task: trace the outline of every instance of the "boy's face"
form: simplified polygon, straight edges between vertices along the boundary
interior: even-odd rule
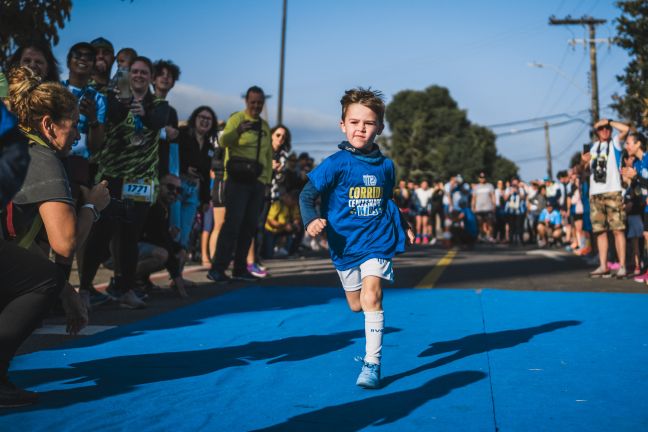
[[[172,73],[166,68],[163,68],[159,75],[156,76],[154,80],[154,85],[155,89],[163,92],[167,92],[171,90],[174,85],[174,81]]]
[[[128,52],[122,51],[117,55],[117,59],[118,67],[124,69],[128,69],[131,65],[131,63],[133,59],[132,55]]]
[[[365,150],[371,148],[376,136],[382,133],[384,126],[378,119],[376,113],[366,106],[356,103],[348,105],[344,120],[340,122],[340,126],[343,133],[345,133],[347,140],[354,148]]]

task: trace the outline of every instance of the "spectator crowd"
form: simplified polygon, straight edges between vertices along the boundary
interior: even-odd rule
[[[48,44],[35,41],[20,46],[8,61],[8,66],[0,75],[0,275],[4,283],[0,298],[0,406],[17,406],[32,403],[37,395],[15,387],[7,378],[9,363],[20,345],[54,307],[65,311],[68,332],[75,334],[86,325],[90,309],[112,301],[128,309],[143,309],[149,296],[158,289],[149,276],[166,268],[170,286],[180,297],[187,297],[189,282],[182,277],[187,262],[195,261],[209,267],[208,278],[220,282],[236,279],[249,281],[268,276],[260,259],[295,255],[309,248],[327,247],[324,239],[305,239],[296,200],[315,161],[306,153],[292,153],[290,129],[283,125],[270,126],[261,116],[265,102],[264,90],[254,85],[245,93],[245,108],[221,123],[211,106],[197,106],[185,121],[166,100],[180,77],[180,68],[170,60],[153,61],[127,46],[116,51],[111,42],[101,37],[70,46],[66,60],[68,78],[60,80],[60,67]],[[107,290],[96,290],[94,281],[101,266],[113,273]],[[75,289],[69,282],[75,262],[80,283]],[[233,262],[231,277],[224,273]]]
[[[244,109],[221,122],[212,106],[197,106],[185,121],[166,100],[180,77],[180,68],[170,60],[153,61],[127,46],[116,51],[111,42],[101,37],[71,46],[65,62],[70,75],[63,82],[59,76],[59,64],[48,45],[36,42],[19,47],[12,57],[0,83],[0,132],[2,159],[0,273],[8,289],[3,292],[0,319],[0,399],[9,392],[17,400],[28,403],[34,395],[16,388],[6,378],[9,363],[20,343],[30,334],[54,303],[60,303],[67,316],[69,332],[77,332],[87,321],[87,310],[112,301],[132,310],[146,307],[146,301],[157,289],[149,276],[166,268],[172,288],[182,297],[187,297],[190,283],[182,277],[185,265],[194,260],[209,269],[207,277],[215,282],[250,281],[269,276],[261,260],[294,256],[306,250],[328,248],[325,235],[313,239],[303,232],[297,199],[315,162],[307,153],[292,153],[290,129],[282,124],[271,126],[262,116],[266,95],[257,85],[246,90]],[[648,159],[644,154],[646,139],[621,122],[603,120],[594,125],[594,142],[583,149],[581,161],[552,177],[525,183],[518,179],[491,179],[483,172],[472,183],[457,175],[449,179],[401,180],[394,191],[394,201],[416,231],[415,244],[472,247],[478,242],[562,248],[581,256],[599,256],[591,277],[629,277],[648,284],[645,247],[648,239]],[[100,266],[110,269],[114,275],[106,292],[95,289],[94,282]],[[81,285],[76,290],[68,282],[75,261]]]
[[[640,283],[648,283],[648,159],[645,152],[646,138],[622,122],[603,119],[594,124],[592,132],[593,142],[584,145],[580,157],[571,167],[558,173],[555,179],[548,177],[524,183],[517,176],[507,180],[497,179],[492,184],[482,171],[474,183],[465,182],[461,175],[456,175],[445,182],[422,179],[417,182],[402,179],[394,192],[394,197],[402,213],[406,214],[411,225],[416,228],[416,244],[433,244],[441,240],[446,246],[455,245],[471,248],[478,242],[562,249],[587,259],[598,267],[589,274],[593,278],[629,278]]]

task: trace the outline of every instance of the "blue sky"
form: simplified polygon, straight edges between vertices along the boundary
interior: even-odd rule
[[[548,26],[548,16],[585,15],[608,19],[608,23],[597,28],[599,38],[613,37],[618,10],[610,0],[479,1],[401,0],[288,0],[288,16],[284,102],[284,121],[292,132],[295,151],[308,151],[319,160],[334,151],[342,136],[338,127],[340,98],[344,90],[359,85],[381,89],[389,101],[395,93],[407,89],[423,89],[431,84],[447,87],[472,122],[486,126],[559,113],[577,113],[589,108],[588,82],[589,56],[584,46],[569,46],[568,39],[586,37],[585,27]],[[261,85],[270,96],[267,115],[270,123],[275,124],[279,74],[279,58],[282,0],[197,1],[191,0],[79,1],[74,2],[71,19],[62,31],[54,53],[63,64],[68,48],[76,42],[102,36],[112,41],[116,49],[130,45],[151,59],[170,58],[182,68],[182,76],[169,98],[184,119],[194,107],[207,103],[224,119],[244,106],[240,95],[251,85]],[[544,131],[497,138],[498,152],[518,163],[525,179],[545,176]],[[621,88],[615,78],[629,61],[623,50],[600,43],[598,56],[600,104],[604,108]],[[586,124],[576,123],[550,129],[554,172],[566,166],[571,155],[588,140]],[[528,67],[529,61],[552,65],[543,69]],[[601,115],[616,116],[609,109]],[[533,122],[517,128],[541,125]],[[495,132],[505,132],[512,128],[498,128]],[[590,119],[585,111],[579,118]]]

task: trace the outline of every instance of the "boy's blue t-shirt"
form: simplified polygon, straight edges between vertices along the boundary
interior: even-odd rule
[[[319,193],[321,198],[321,217],[327,220],[326,230],[331,258],[336,269],[345,270],[355,267],[372,258],[389,259],[405,250],[405,234],[401,226],[399,210],[392,199],[395,177],[393,162],[381,154],[377,157],[366,157],[361,154],[353,154],[347,150],[341,150],[326,159],[308,175],[310,182]]]
[[[559,211],[555,209],[550,213],[546,208],[542,210],[539,216],[539,222],[544,222],[548,221],[552,226],[562,225],[562,219]]]
[[[477,238],[479,233],[477,220],[475,215],[469,207],[465,207],[460,210],[464,216],[464,226],[465,230],[473,239]]]

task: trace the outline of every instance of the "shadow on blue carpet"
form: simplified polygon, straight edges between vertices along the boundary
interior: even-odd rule
[[[50,368],[11,372],[12,379],[26,387],[32,387],[50,382],[64,381],[69,385],[93,383],[92,387],[80,387],[63,390],[48,391],[40,393],[40,403],[22,410],[31,411],[63,407],[77,403],[103,399],[129,392],[141,385],[205,375],[227,368],[247,366],[256,361],[267,360],[267,364],[302,361],[327,354],[350,346],[357,339],[364,338],[364,330],[357,330],[325,335],[302,336],[262,342],[252,342],[245,345],[201,350],[123,356],[119,356],[72,364],[65,368]],[[400,329],[387,327],[386,334],[400,332]],[[0,411],[0,416],[10,411]]]
[[[340,292],[336,289],[313,289],[309,287],[299,288],[309,293],[306,295],[295,295],[293,290],[280,287],[268,286],[247,286],[236,291],[198,303],[179,308],[162,315],[109,330],[91,337],[76,340],[65,346],[72,347],[87,347],[112,341],[122,338],[140,335],[148,331],[171,329],[179,327],[199,326],[207,319],[219,316],[264,311],[282,311],[326,304],[332,300],[340,298]],[[269,293],[273,295],[258,295],[258,293]],[[50,350],[59,350],[59,346]],[[187,310],[191,311],[190,315]]]
[[[570,321],[559,321],[522,329],[501,331],[492,333],[480,333],[467,336],[460,339],[432,343],[429,348],[419,354],[418,357],[428,357],[446,353],[453,352],[453,354],[438,359],[433,362],[422,365],[414,369],[386,377],[382,381],[383,388],[398,380],[407,377],[448,364],[467,357],[493,351],[512,348],[530,341],[534,336],[571,326],[580,325],[580,321]]]
[[[412,412],[431,400],[441,398],[447,395],[453,390],[470,385],[487,377],[484,372],[476,371],[462,371],[450,373],[430,380],[419,387],[403,391],[383,395],[375,396],[352,402],[328,407],[289,418],[285,422],[261,429],[256,429],[255,432],[307,431],[321,431],[352,432],[361,430],[369,426],[381,426],[390,424],[409,416]]]

